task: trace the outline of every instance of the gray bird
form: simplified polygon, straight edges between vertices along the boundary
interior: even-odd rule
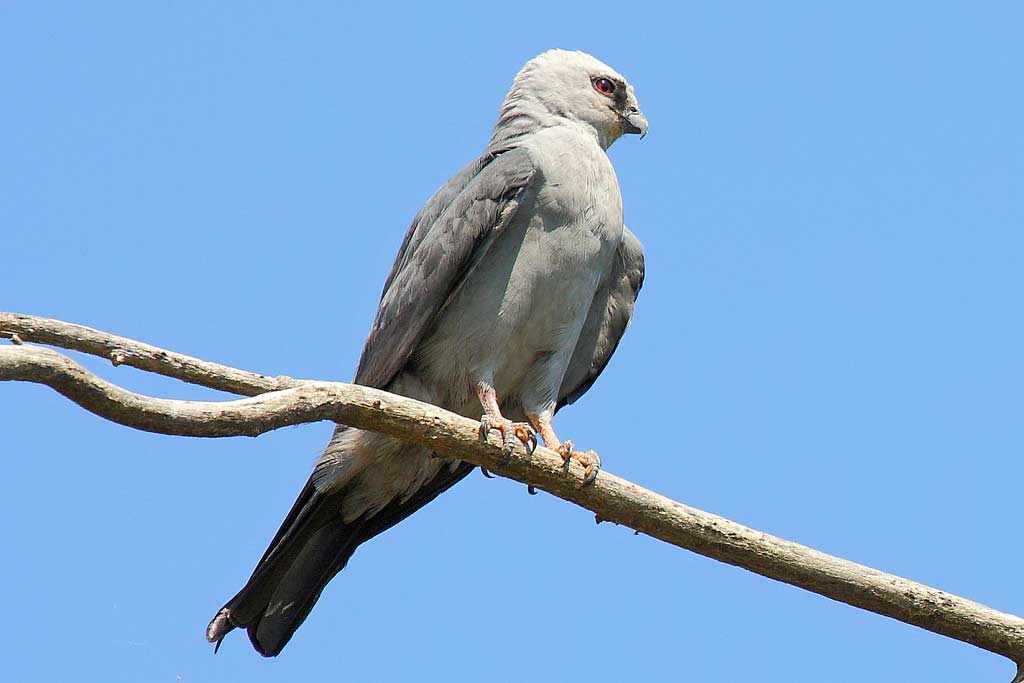
[[[353,381],[431,403],[481,421],[481,439],[499,431],[506,456],[518,440],[535,447],[538,433],[547,446],[585,467],[584,483],[592,483],[601,464],[595,452],[574,452],[571,441],[560,441],[552,428],[553,413],[585,394],[605,367],[629,323],[644,274],[642,245],[624,225],[620,186],[605,150],[623,134],[645,134],[648,126],[629,83],[611,68],[586,53],[551,49],[529,61],[515,77],[486,150],[435,193],[412,221],[385,285],[380,304]],[[474,466],[383,435],[339,425],[304,488],[245,586],[217,614],[207,627],[207,639],[218,644],[233,628],[245,628],[255,649],[264,656],[278,655],[311,610],[327,583],[342,569],[358,546],[409,516],[470,473]]]

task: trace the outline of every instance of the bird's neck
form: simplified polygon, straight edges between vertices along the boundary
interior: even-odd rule
[[[525,98],[515,97],[513,92],[506,100],[501,109],[488,149],[506,147],[545,128],[558,125],[568,125],[578,129],[585,135],[591,135],[600,147],[605,150],[617,139],[618,135],[612,135],[613,131],[600,131],[588,123],[571,118],[560,112],[552,112],[541,104]]]
[[[489,145],[490,148],[505,146],[540,130],[545,127],[544,122],[550,115],[535,103],[515,97],[513,92],[504,102]]]

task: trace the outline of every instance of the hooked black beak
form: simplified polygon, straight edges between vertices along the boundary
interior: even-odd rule
[[[626,134],[639,134],[641,139],[646,136],[648,129],[648,122],[645,116],[635,107],[631,111],[622,117],[623,123],[623,132]]]

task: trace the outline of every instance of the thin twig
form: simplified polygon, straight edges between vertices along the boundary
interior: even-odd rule
[[[303,381],[284,376],[273,377],[249,372],[166,350],[131,339],[110,334],[84,326],[48,318],[0,311],[0,338],[10,338],[14,343],[35,342],[91,354],[107,359],[115,366],[124,365],[178,379],[190,383],[244,396],[250,396],[300,385]]]
[[[547,448],[538,448],[531,458],[521,447],[500,474],[535,487],[591,510],[598,519],[622,524],[669,543],[807,590],[963,641],[1010,658],[1019,665],[1024,661],[1024,620],[952,594],[829,555],[678,503],[603,471],[594,485],[581,490],[582,468],[574,467],[567,477],[563,472],[561,457]],[[94,375],[60,353],[27,345],[0,348],[0,379],[45,383],[91,412],[125,425],[154,432],[194,436],[253,436],[287,425],[329,420],[389,434],[495,471],[501,456],[499,445],[479,442],[476,422],[425,403],[357,385],[311,381],[251,398],[221,402],[198,402],[157,399],[129,392]],[[30,339],[40,338],[3,325],[11,319],[0,313],[0,328]],[[226,376],[262,377],[226,367]],[[93,339],[92,349],[107,349],[101,339]],[[52,336],[64,323],[49,321]],[[192,373],[198,384],[215,381]],[[60,346],[73,346],[64,337]],[[33,320],[19,315],[22,324]],[[160,358],[177,356],[164,351]],[[89,331],[102,339],[103,332]],[[205,368],[224,368],[210,363]],[[226,383],[216,379],[218,389]]]

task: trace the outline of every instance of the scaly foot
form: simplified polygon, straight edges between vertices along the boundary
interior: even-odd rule
[[[560,443],[555,450],[563,457],[564,463],[564,472],[568,473],[571,461],[574,460],[585,467],[584,477],[580,487],[580,489],[592,484],[596,479],[602,464],[600,457],[593,451],[578,452],[573,450],[573,442],[569,440]]]
[[[503,467],[511,458],[516,440],[522,442],[526,448],[528,454],[532,455],[537,446],[537,437],[532,427],[526,423],[516,423],[502,417],[494,417],[485,413],[481,419],[479,432],[481,441],[487,442],[489,433],[492,429],[500,431],[502,438],[502,457],[496,469]]]

